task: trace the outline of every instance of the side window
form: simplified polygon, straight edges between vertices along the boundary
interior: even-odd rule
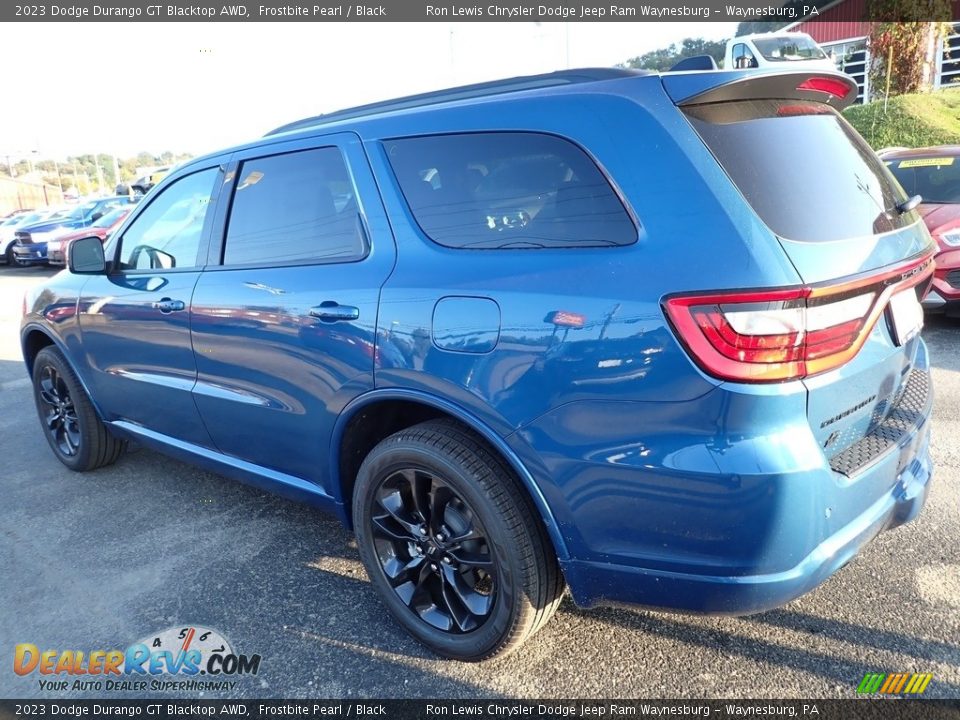
[[[753,54],[747,46],[741,43],[734,46],[733,53],[734,69],[749,69],[759,67],[755,59]]]
[[[495,132],[431,136],[385,141],[385,148],[396,177],[414,218],[427,236],[440,245],[457,248],[485,249],[498,248],[594,247],[629,245],[639,238],[636,227],[612,187],[591,158],[577,145],[556,136],[536,133]]]
[[[189,268],[197,266],[204,225],[219,172],[219,168],[209,168],[180,179],[168,187],[150,203],[126,230],[120,240],[119,270],[131,270]]]
[[[240,167],[229,218],[223,259],[224,265],[247,264],[280,264],[298,261],[308,262],[345,261],[360,259],[366,254],[366,244],[352,181],[340,150],[334,146],[244,161]]]

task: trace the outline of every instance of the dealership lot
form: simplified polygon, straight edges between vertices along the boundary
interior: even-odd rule
[[[22,292],[50,271],[0,268],[0,429],[3,439],[0,574],[0,647],[7,658],[0,678],[3,697],[68,697],[40,690],[36,674],[21,679],[9,671],[10,654],[16,643],[34,643],[42,649],[116,650],[173,626],[214,628],[240,653],[262,655],[259,674],[237,678],[229,696],[526,697],[851,697],[865,672],[928,672],[934,675],[926,696],[960,698],[960,320],[929,319],[925,332],[935,368],[934,451],[936,474],[928,505],[918,521],[877,538],[854,562],[812,593],[782,609],[749,618],[702,618],[636,610],[579,610],[567,599],[555,619],[517,654],[492,664],[466,665],[437,660],[407,636],[385,612],[368,583],[351,539],[334,518],[142,449],[126,455],[117,465],[89,475],[70,474],[50,453],[37,422],[17,339]]]

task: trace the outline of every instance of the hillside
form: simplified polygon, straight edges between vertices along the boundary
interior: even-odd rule
[[[885,114],[882,99],[866,105],[853,106],[844,111],[844,116],[867,140],[876,149],[893,146],[918,147],[954,143],[960,143],[960,89],[951,89],[931,93],[906,95],[890,98]]]

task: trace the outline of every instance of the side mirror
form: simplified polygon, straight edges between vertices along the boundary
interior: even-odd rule
[[[103,245],[98,237],[85,237],[72,242],[68,247],[68,253],[67,265],[71,273],[78,274],[101,274],[105,272],[106,265]]]

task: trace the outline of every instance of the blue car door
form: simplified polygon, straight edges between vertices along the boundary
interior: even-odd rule
[[[191,393],[197,373],[191,341],[189,307],[207,249],[216,200],[224,175],[218,164],[189,171],[146,198],[106,250],[112,265],[106,275],[93,277],[84,285],[80,305],[80,326],[94,394],[107,420],[125,423],[178,440],[209,447],[212,442],[202,423]]]
[[[211,255],[192,295],[192,335],[198,373],[194,396],[203,420],[220,452],[276,472],[325,486],[330,434],[339,411],[355,396],[373,387],[379,290],[394,264],[393,238],[359,137],[349,132],[245,150],[234,156],[226,196],[220,204],[222,243],[211,242]]]

